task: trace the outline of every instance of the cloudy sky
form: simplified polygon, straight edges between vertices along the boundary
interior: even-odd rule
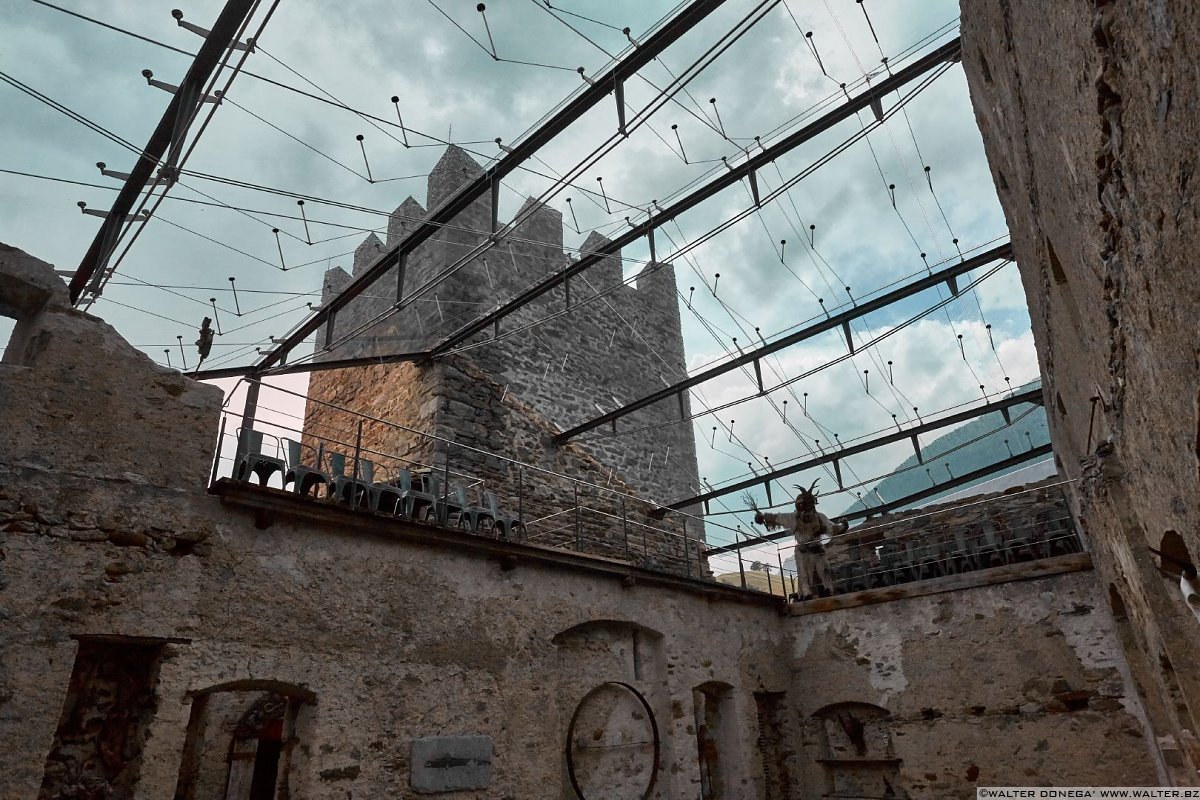
[[[282,0],[246,64],[249,71],[392,121],[396,94],[407,130],[367,121],[354,113],[242,74],[187,162],[190,170],[361,207],[377,214],[308,201],[310,246],[294,198],[196,177],[180,181],[126,256],[93,309],[158,362],[180,365],[179,336],[193,367],[195,329],[215,296],[222,326],[209,366],[240,364],[303,319],[329,265],[349,266],[349,252],[409,194],[424,202],[426,176],[448,140],[462,144],[483,164],[500,154],[494,139],[512,142],[583,83],[577,68],[593,76],[630,45],[622,27],[638,39],[676,7],[637,0],[495,0],[481,17],[473,0],[346,1]],[[696,369],[752,342],[805,323],[837,307],[1007,236],[959,65],[955,65],[879,128],[799,181],[784,197],[675,259],[690,366]],[[779,3],[630,137],[550,200],[571,222],[566,246],[578,246],[592,228],[611,235],[646,208],[757,150],[831,107],[887,55],[895,68],[958,34],[956,0],[788,0]],[[841,362],[780,390],[695,421],[702,476],[713,484],[803,456],[837,438],[845,442],[910,420],[997,394],[1037,376],[1037,365],[1016,267],[1008,264],[970,292]],[[0,240],[73,271],[99,227],[75,203],[106,210],[121,182],[100,175],[96,161],[122,171],[133,165],[130,152],[5,83],[0,83]],[[0,0],[0,70],[134,144],[146,142],[169,98],[139,74],[148,67],[160,81],[178,82],[190,58],[29,0]],[[543,151],[531,171],[519,171],[503,184],[501,218],[513,215],[526,196],[539,195],[614,132],[615,108],[604,102]],[[631,115],[747,15],[772,3],[731,0],[626,86]],[[56,0],[54,4],[192,53],[200,38],[174,24],[167,4],[145,0]],[[747,188],[734,186],[663,229],[659,256],[690,243],[751,205]],[[816,165],[872,119],[864,113],[791,152],[759,176],[764,193]],[[764,362],[765,379],[779,384],[846,354],[840,334],[831,333]],[[949,296],[943,286],[860,321],[854,332],[861,345],[877,339]],[[699,388],[692,400],[696,411],[748,397],[752,379],[735,373]],[[848,478],[862,490],[909,452],[901,447],[850,460]],[[188,21],[208,26],[223,5],[216,0],[177,0]],[[638,272],[648,252],[625,250],[627,276]],[[362,134],[374,182],[368,182],[357,134]],[[854,498],[829,498],[832,511]],[[608,201],[595,196],[601,176]]]

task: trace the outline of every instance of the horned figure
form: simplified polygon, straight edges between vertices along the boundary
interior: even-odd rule
[[[848,523],[843,520],[831,522],[828,517],[816,511],[818,481],[814,481],[808,489],[795,484],[799,492],[795,500],[795,513],[778,514],[761,512],[753,502],[751,506],[755,512],[754,523],[764,525],[768,530],[791,529],[795,537],[795,561],[798,580],[797,593],[801,601],[815,597],[817,584],[821,587],[823,596],[833,592],[833,582],[825,554],[824,537],[838,535],[848,530]]]

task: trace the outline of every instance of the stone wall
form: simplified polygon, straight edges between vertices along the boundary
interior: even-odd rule
[[[452,797],[572,797],[563,761],[564,743],[573,743],[581,780],[620,776],[621,786],[646,777],[645,753],[625,751],[618,762],[588,762],[589,748],[636,741],[629,700],[591,694],[606,684],[628,684],[647,700],[658,727],[661,763],[655,797],[695,797],[704,774],[718,774],[727,798],[763,798],[767,779],[798,796],[820,793],[830,767],[814,714],[838,703],[869,703],[889,713],[897,769],[892,786],[915,797],[962,796],[972,782],[1024,784],[1159,783],[1102,593],[1088,572],[795,618],[782,618],[775,600],[734,590],[621,582],[621,574],[533,562],[515,545],[516,569],[507,569],[482,552],[372,534],[351,521],[327,526],[281,516],[269,528],[256,528],[254,515],[203,495],[3,467],[3,508],[38,506],[38,516],[76,504],[132,509],[119,530],[99,541],[57,534],[51,525],[12,526],[13,511],[0,515],[7,582],[0,610],[12,623],[0,639],[4,688],[0,719],[0,796],[35,797],[77,653],[75,635],[143,637],[163,642],[164,657],[155,688],[157,709],[146,738],[136,800],[171,796],[187,766],[195,786],[220,786],[228,779],[230,712],[210,720],[200,747],[192,741],[198,696],[225,688],[302,690],[309,696],[296,718],[287,783],[291,797],[408,796],[411,742],[435,736],[487,736],[494,746],[488,789]],[[706,724],[715,763],[699,760],[698,724]],[[205,531],[209,536],[187,552],[171,544]],[[588,727],[567,732],[578,706]]]
[[[130,356],[131,348],[113,336],[110,380],[127,388],[128,402],[90,418],[95,430],[120,424],[105,415],[162,415],[182,440],[175,471],[148,475],[77,470],[49,427],[44,451],[63,461],[0,458],[0,779],[2,798],[57,796],[199,799],[227,787],[274,780],[276,798],[409,797],[414,787],[436,787],[451,798],[574,798],[574,787],[638,796],[654,778],[653,798],[695,798],[706,785],[728,799],[807,796],[830,788],[821,781],[889,781],[894,792],[929,798],[967,790],[972,783],[1160,783],[1143,737],[1142,715],[1117,645],[1129,626],[1110,619],[1088,574],[1077,574],[797,618],[787,617],[778,599],[596,558],[432,529],[230,482],[218,487],[227,504],[203,487],[219,406],[196,413],[192,397],[217,398],[182,378],[184,390],[161,400],[152,389],[163,379],[160,369]],[[68,348],[35,392],[64,392],[90,352]],[[39,425],[35,393],[7,405],[0,429],[14,419]],[[887,774],[844,771],[860,742],[868,761],[880,747]],[[134,461],[151,458],[159,443],[143,436],[129,444]],[[60,315],[48,315],[44,333],[57,336]],[[114,446],[112,465],[121,464],[127,450]]]
[[[1160,706],[1171,721],[1163,734],[1177,753],[1193,750],[1200,717],[1200,629],[1178,590],[1178,564],[1156,558],[1151,547],[1193,564],[1200,551],[1200,328],[1196,324],[1200,285],[1194,265],[1200,234],[1192,181],[1200,158],[1200,84],[1194,71],[1200,52],[1200,8],[1185,0],[1118,0],[1102,3],[1045,3],[1032,0],[963,0],[963,63],[993,176],[1006,215],[1029,304],[1043,377],[1050,428],[1061,472],[1075,483],[1074,501],[1111,600],[1130,620],[1129,656],[1145,679],[1147,703]]]
[[[0,314],[18,318],[0,370],[0,452],[7,461],[36,467],[53,464],[100,477],[156,484],[202,485],[207,478],[215,436],[211,416],[221,401],[221,390],[185,379],[178,371],[155,366],[149,357],[127,345],[110,325],[69,307],[65,287],[48,265],[16,249],[0,243]],[[123,379],[132,372],[145,378],[135,389]]]
[[[542,452],[556,447],[542,431],[557,433],[687,376],[674,274],[670,265],[647,265],[636,277],[636,286],[620,285],[624,275],[620,257],[608,258],[502,321],[499,341],[491,342],[494,330],[473,338],[451,367],[445,361],[417,366],[380,367],[359,375],[344,371],[315,374],[310,382],[310,396],[448,438],[460,435],[450,418],[471,416],[453,404],[479,402],[481,379],[501,388],[488,403],[510,404],[520,409],[510,423],[526,418],[529,409],[544,421],[525,433],[537,433],[542,441],[532,460],[571,461],[570,455]],[[396,296],[396,269],[336,315],[333,342],[352,334],[353,338],[318,356],[318,360],[362,355],[423,351],[478,316],[571,263],[563,249],[563,220],[558,212],[527,199],[508,230],[484,251],[492,221],[490,199],[475,202],[405,260],[405,294],[412,304],[388,315]],[[662,504],[699,491],[692,424],[682,418],[679,400],[670,399],[625,417],[614,435],[609,427],[579,439],[589,463],[597,460],[637,494]],[[482,169],[463,150],[451,146],[429,177],[429,205],[433,209]],[[392,214],[388,231],[388,246],[396,242],[426,214],[420,204],[410,197]],[[383,249],[384,244],[371,234],[355,252],[353,274],[358,276]],[[326,302],[352,279],[340,267],[326,273],[323,296]],[[398,444],[407,453],[411,443],[394,435],[369,440],[369,449],[387,452]],[[519,434],[479,436],[502,454]],[[605,244],[594,232],[582,246],[585,253]],[[442,280],[420,297],[411,292],[429,281]],[[310,433],[323,424],[319,416],[305,424]],[[690,416],[690,398],[682,397],[682,417]],[[559,490],[572,492],[571,483],[559,483]]]
[[[638,493],[614,467],[598,459],[590,449],[571,442],[556,446],[552,440],[556,431],[540,413],[464,358],[454,356],[426,369],[412,364],[384,365],[312,374],[303,437],[311,455],[322,443],[329,450],[352,455],[361,420],[364,456],[374,462],[378,480],[394,475],[396,469],[432,469],[442,480],[449,457],[449,481],[468,486],[471,498],[484,490],[496,495],[502,514],[524,518],[530,540],[628,561],[681,574],[699,576],[707,572],[700,524],[673,512],[660,520],[651,515],[655,505],[637,500]],[[404,428],[389,422],[402,419]]]
[[[1089,572],[981,588],[794,618],[795,709],[803,723],[803,752],[809,755],[803,781],[809,797],[828,792],[834,782],[883,790],[885,780],[912,798],[974,797],[976,786],[1072,786],[1161,785],[1168,780],[1154,756],[1145,714],[1128,673],[1104,594]],[[849,734],[857,720],[867,728],[857,747]]]

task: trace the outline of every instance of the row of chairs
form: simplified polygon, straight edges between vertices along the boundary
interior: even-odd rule
[[[885,587],[1081,551],[1081,544],[1077,535],[1059,519],[1051,520],[1042,518],[1015,535],[1001,535],[992,525],[985,525],[980,529],[959,529],[932,540],[899,542],[887,541],[880,544],[873,555],[854,561],[830,565],[835,594]]]
[[[375,463],[361,456],[348,474],[346,454],[324,451],[324,443],[318,446],[313,463],[305,463],[303,443],[288,438],[276,439],[276,456],[264,453],[264,432],[243,428],[238,431],[238,455],[233,474],[234,480],[249,481],[253,475],[263,487],[277,473],[281,476],[282,488],[303,496],[317,497],[382,514],[458,528],[506,539],[517,539],[525,534],[521,520],[502,513],[495,495],[487,490],[479,494],[479,503],[469,503],[466,488],[458,484],[444,486],[436,474],[415,475],[407,469],[397,469],[391,480],[376,480]],[[328,471],[322,468],[328,460]]]

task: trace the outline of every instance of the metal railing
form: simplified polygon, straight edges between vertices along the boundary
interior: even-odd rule
[[[1051,491],[1060,485],[1035,487],[1018,494],[1031,494],[1028,500],[1015,499],[1012,493],[862,526],[825,540],[824,546],[832,585],[826,586],[822,576],[814,575],[809,582],[824,596],[889,587],[1081,552],[1084,546],[1062,495]],[[754,561],[741,557],[741,551],[709,555],[710,567],[726,582],[732,582],[744,588],[790,596],[797,592],[798,578],[795,568],[784,561],[793,554],[794,542],[776,547],[770,557],[760,553]],[[970,518],[950,525],[939,522],[939,516],[970,514]]]
[[[372,495],[365,479],[368,461],[374,489],[386,491],[403,469],[413,476],[414,488],[430,493],[436,484],[438,512],[425,522],[469,529],[455,503],[459,485],[465,491],[469,506],[484,507],[484,492],[495,496],[501,516],[514,518],[518,538],[524,542],[626,561],[643,567],[693,577],[707,577],[703,519],[675,511],[658,520],[653,515],[662,505],[635,495],[621,484],[592,482],[318,400],[264,382],[251,428],[263,434],[262,454],[282,462],[284,468],[272,471],[264,485],[299,494],[299,484],[284,479],[292,464],[285,439],[301,443],[301,466],[328,475],[331,455],[345,460],[344,485],[357,486],[336,497],[318,484],[304,494],[316,502],[341,502],[368,513],[403,517],[400,506],[372,509],[366,499]],[[243,427],[242,414],[228,409],[223,413],[211,478],[233,477],[247,454],[237,432]]]

